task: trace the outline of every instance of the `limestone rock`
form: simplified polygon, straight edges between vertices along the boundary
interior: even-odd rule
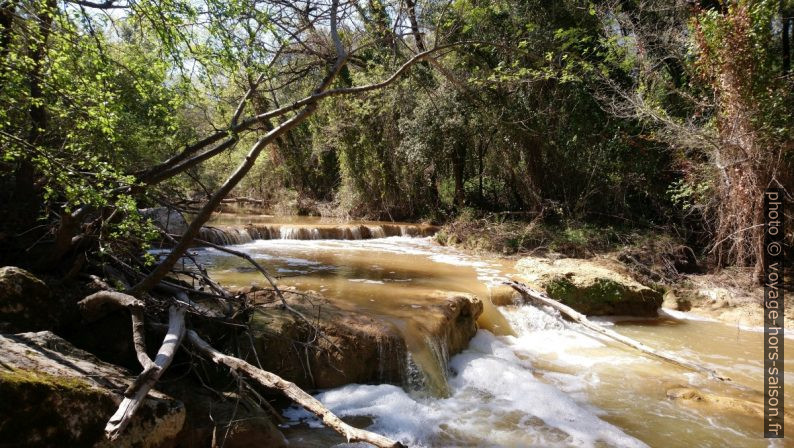
[[[61,307],[59,302],[54,298],[46,284],[29,272],[17,267],[8,266],[0,268],[0,331],[10,333],[51,329],[56,328],[60,315]]]
[[[246,337],[237,343],[247,353],[246,360],[255,365],[259,362],[263,368],[295,383],[302,388],[331,388],[350,383],[368,383],[377,382],[400,383],[406,357],[406,345],[399,331],[394,325],[357,312],[344,310],[321,298],[312,298],[313,305],[296,293],[285,292],[289,305],[305,316],[325,335],[321,338],[313,328],[280,306],[278,301],[262,297],[255,299],[262,304],[253,315],[250,324],[255,353]]]
[[[687,311],[691,310],[692,306],[692,302],[686,295],[679,291],[673,289],[666,291],[663,297],[663,302],[662,307],[665,308],[680,311]]]
[[[423,306],[422,310],[414,313],[407,319],[402,333],[411,356],[410,361],[413,365],[409,365],[408,377],[404,381],[406,388],[428,391],[436,396],[446,396],[450,393],[447,381],[448,362],[451,357],[467,348],[470,340],[477,332],[477,320],[483,312],[484,304],[479,298],[467,294],[457,293],[449,294],[440,290],[430,302],[434,304]]]
[[[133,375],[116,366],[108,364],[77,348],[50,332],[39,332],[14,335],[0,335],[0,438],[4,446],[136,447],[166,447],[173,446],[185,420],[184,404],[153,390],[118,441],[110,442],[104,436],[105,424],[123,398],[122,392],[131,382]]]
[[[187,228],[187,223],[182,214],[172,209],[165,207],[157,207],[155,208],[140,209],[140,212],[143,217],[148,218],[168,232],[174,234],[182,234]]]
[[[764,409],[762,397],[758,397],[757,401],[752,399],[713,394],[704,392],[695,388],[679,385],[678,386],[668,389],[666,393],[668,399],[673,400],[680,404],[708,411],[714,413],[733,413],[760,418],[764,418]],[[784,420],[788,423],[794,416],[789,410],[784,410]]]
[[[331,388],[351,383],[380,383],[403,384],[406,380],[408,352],[420,352],[430,339],[439,345],[438,350],[448,357],[464,349],[477,330],[476,322],[483,309],[483,303],[475,297],[462,294],[450,295],[440,293],[435,305],[428,306],[421,310],[408,310],[411,319],[389,321],[377,318],[318,297],[312,297],[310,302],[302,295],[285,292],[289,305],[309,318],[324,336],[318,335],[314,329],[282,308],[279,302],[270,297],[268,291],[257,291],[251,298],[260,305],[252,318],[250,325],[256,351],[250,350],[251,343],[246,338],[236,342],[243,352],[248,351],[247,360],[255,365],[258,361],[265,370],[271,371],[305,388]],[[304,343],[312,341],[313,345],[309,347]]]
[[[650,317],[657,315],[657,310],[662,304],[662,294],[637,282],[622,271],[619,266],[611,264],[605,260],[596,261],[566,258],[556,260],[528,257],[520,260],[516,263],[516,269],[523,275],[518,279],[546,290],[550,297],[563,303],[586,315],[617,315]]]

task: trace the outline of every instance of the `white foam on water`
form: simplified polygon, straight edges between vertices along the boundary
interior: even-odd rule
[[[630,353],[618,350],[608,350],[607,339],[575,323],[564,322],[557,311],[549,307],[540,308],[527,305],[501,309],[517,335],[503,338],[510,342],[512,349],[526,357],[533,358],[553,358],[554,363],[563,366],[575,366],[579,372],[596,365],[624,365],[651,362],[648,358],[634,356]],[[587,380],[597,380],[597,378],[591,377]],[[580,381],[587,382],[581,376]]]
[[[517,357],[509,339],[497,337],[482,329],[471,341],[468,349],[450,360],[451,375],[449,381],[451,396],[441,399],[413,396],[393,385],[350,385],[320,393],[317,398],[339,416],[369,416],[375,421],[368,429],[399,440],[411,446],[439,446],[478,445],[501,446],[594,447],[600,444],[617,447],[645,447],[644,443],[626,434],[618,428],[599,418],[600,411],[572,398],[569,394],[534,377],[530,362]],[[312,426],[320,425],[319,421],[303,410],[291,407],[284,416],[293,421],[303,421]],[[508,427],[500,422],[517,414],[522,416],[516,425]],[[574,378],[568,378],[568,386],[574,393]]]
[[[348,281],[356,283],[375,284],[384,284],[384,282],[379,280],[361,279],[348,279]]]
[[[449,254],[436,254],[429,257],[432,261],[439,263],[449,264],[457,266],[463,266],[482,267],[487,266],[487,262],[479,261],[469,260],[461,256]]]
[[[684,320],[688,320],[710,322],[718,322],[718,320],[707,317],[698,315],[694,313],[689,312],[685,312],[664,308],[660,308],[659,311],[660,316],[667,316],[675,319]]]

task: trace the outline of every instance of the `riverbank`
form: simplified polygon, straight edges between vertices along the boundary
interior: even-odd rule
[[[635,248],[576,259],[553,252],[528,256],[490,254],[437,244],[433,238],[406,235],[348,239],[292,238],[286,231],[279,238],[254,240],[229,247],[265,265],[278,280],[288,304],[306,319],[284,308],[263,277],[248,261],[213,247],[195,247],[190,254],[217,281],[248,305],[230,322],[215,321],[195,313],[191,323],[220,349],[274,372],[308,390],[332,411],[359,426],[415,446],[587,446],[605,443],[611,446],[667,446],[672,443],[763,446],[755,433],[761,335],[701,319],[691,312],[708,304],[705,292],[689,301],[682,288],[708,287],[691,279],[712,279],[714,288],[732,285],[708,274],[681,274],[676,297],[656,282],[646,280],[657,268],[639,271],[635,262],[651,256]],[[169,439],[201,443],[221,435],[232,445],[267,437],[272,445],[329,446],[345,442],[336,434],[316,429],[320,421],[261,387],[242,386],[182,350],[157,390],[172,400],[182,426],[174,429],[175,419],[163,420]],[[730,376],[735,382],[724,384],[618,346],[516,297],[501,281],[518,278],[591,316],[594,320],[642,343],[686,357]],[[115,365],[136,365],[131,334],[118,328],[129,328],[129,314],[122,311],[96,323],[76,325],[81,331],[67,335],[66,341]],[[319,223],[296,220],[288,223],[270,222],[283,228],[314,228]],[[714,310],[744,310],[740,301],[712,302]],[[101,437],[102,413],[92,414],[89,433]],[[157,340],[163,334],[149,327],[146,338]],[[79,300],[91,289],[75,291],[68,300]],[[111,400],[122,395],[113,389],[100,392]],[[712,407],[699,407],[697,397],[707,397]],[[665,300],[671,315],[655,313]],[[244,226],[252,220],[242,216],[239,225]],[[342,228],[351,223],[322,224]]]
[[[451,246],[470,255],[498,258],[512,263],[528,257],[553,260],[566,259],[581,259],[628,276],[642,284],[660,291],[664,296],[663,308],[688,314],[678,316],[714,320],[742,329],[760,331],[763,327],[763,287],[753,281],[751,268],[717,268],[700,257],[680,239],[661,230],[657,233],[647,230],[625,229],[572,223],[552,225],[542,223],[510,220],[495,221],[491,219],[460,219],[440,227],[434,238],[439,244]],[[791,286],[787,286],[785,327],[794,330],[794,291]],[[789,268],[785,272],[785,285],[794,285],[794,272]]]

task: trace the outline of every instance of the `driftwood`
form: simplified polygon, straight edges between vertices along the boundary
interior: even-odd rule
[[[143,371],[132,387],[125,392],[125,397],[116,412],[109,420],[105,428],[106,434],[110,440],[116,439],[123,431],[151,389],[171,362],[180,344],[185,333],[185,308],[176,305],[170,307],[168,331],[154,361],[154,366]]]
[[[124,307],[128,308],[131,314],[133,341],[138,361],[146,371],[154,368],[156,364],[149,358],[146,349],[143,322],[143,318],[144,302],[143,302],[132,296],[119,292],[106,290],[95,293],[78,302],[83,318],[90,322],[97,320],[113,309]]]
[[[710,377],[722,381],[730,381],[730,378],[720,375],[714,370],[671,353],[652,348],[640,342],[603,327],[588,320],[586,316],[563,304],[550,298],[544,293],[530,288],[524,284],[513,281],[506,281],[505,284],[513,288],[523,296],[543,305],[547,305],[559,311],[571,319],[591,330],[659,359],[694,371],[706,373]]]
[[[110,440],[114,440],[122,433],[149,392],[170,364],[181,342],[185,332],[185,307],[177,305],[171,306],[169,310],[169,323],[167,333],[155,359],[151,360],[146,352],[145,339],[143,329],[143,302],[130,295],[114,291],[100,291],[78,302],[84,317],[90,320],[94,320],[107,311],[109,307],[125,307],[130,309],[132,320],[133,340],[138,360],[143,368],[142,372],[125,392],[125,396],[117,410],[109,420],[105,429],[106,434]]]
[[[95,321],[102,317],[108,312],[118,308],[143,309],[145,304],[140,300],[130,295],[114,291],[100,291],[86,297],[78,303],[83,318],[90,322]]]
[[[176,352],[185,336],[192,345],[215,363],[226,366],[236,373],[243,373],[265,387],[281,391],[288,397],[319,417],[326,425],[346,438],[348,442],[367,442],[379,448],[391,448],[404,447],[401,443],[375,433],[353,427],[345,423],[313,397],[294,384],[274,374],[256,367],[238,358],[223,354],[211,346],[192,330],[185,330],[185,314],[187,307],[194,305],[183,291],[178,291],[177,296],[179,300],[169,308],[169,321],[167,332],[154,362],[147,356],[143,331],[143,302],[130,295],[114,291],[100,291],[81,300],[79,304],[85,318],[94,320],[99,318],[112,308],[129,308],[132,315],[134,344],[138,359],[144,370],[124,393],[125,397],[114,414],[107,423],[105,431],[108,438],[113,441],[122,433],[147,395],[171,363]],[[166,328],[165,325],[155,324],[153,326]]]
[[[399,442],[372,432],[352,427],[344,422],[335,415],[320,402],[294,384],[274,374],[258,368],[241,359],[224,354],[213,348],[194,331],[188,330],[186,336],[188,342],[215,363],[226,366],[236,373],[243,373],[266,388],[279,390],[292,400],[319,417],[324,424],[346,438],[348,442],[365,442],[380,448],[395,448],[405,446]]]
[[[248,197],[235,197],[231,198],[225,198],[220,202],[224,204],[231,203],[248,203],[252,204],[265,205],[265,200],[261,199],[257,199]]]

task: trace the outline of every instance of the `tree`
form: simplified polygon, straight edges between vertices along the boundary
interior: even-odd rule
[[[710,5],[681,6],[674,2],[616,2],[603,6],[601,17],[607,25],[604,40],[615,61],[631,68],[627,78],[604,78],[601,100],[615,115],[640,119],[656,127],[656,138],[675,148],[683,179],[670,187],[673,198],[685,207],[698,212],[718,265],[754,266],[754,278],[761,281],[763,232],[762,193],[765,188],[779,186],[791,192],[793,121],[791,76],[780,77],[785,52],[778,51],[777,25],[782,19],[778,15],[782,9],[778,2],[741,0]],[[674,11],[661,17],[654,11]]]
[[[264,150],[280,141],[316,113],[322,101],[336,97],[368,93],[388,87],[410,71],[412,67],[440,52],[462,47],[466,42],[401,42],[400,57],[382,79],[364,85],[347,82],[360,52],[381,40],[384,34],[369,31],[353,2],[335,0],[303,3],[274,1],[205,1],[127,2],[52,1],[12,4],[3,13],[2,41],[13,57],[4,74],[2,129],[4,170],[15,172],[14,204],[24,204],[28,214],[21,220],[22,228],[38,221],[44,224],[27,230],[46,241],[38,265],[42,269],[63,265],[65,257],[75,257],[74,271],[79,271],[87,253],[95,264],[105,256],[122,274],[113,280],[128,285],[124,294],[109,289],[84,299],[85,310],[109,301],[132,309],[138,356],[144,370],[106,428],[111,437],[121,432],[140,402],[169,364],[185,333],[184,314],[192,299],[165,280],[217,207],[251,170]],[[167,182],[210,159],[226,154],[249,138],[253,141],[244,156],[201,206],[166,258],[149,270],[140,243],[149,237],[137,211],[138,201],[152,201]],[[242,85],[241,93],[229,108],[221,106],[205,126],[216,129],[157,164],[141,164],[138,154],[147,159],[172,151],[174,147],[122,149],[131,124],[120,121],[122,117],[137,119],[141,136],[181,135],[177,126],[162,125],[179,121],[171,109],[183,89],[222,99],[220,94],[233,85]],[[152,304],[151,294],[156,288],[165,293],[170,306],[168,334],[157,358],[153,362],[140,347],[140,307]],[[311,409],[352,440],[370,441],[378,446],[400,446],[396,442],[351,428],[331,416],[312,397],[291,392],[295,386],[249,365],[229,362],[262,383],[280,388]],[[128,53],[135,45],[124,46],[124,40],[154,44],[153,53],[169,65],[153,64],[149,54]],[[187,333],[190,340],[220,363],[229,360],[204,347],[197,334]],[[166,112],[164,117],[140,107],[146,99]],[[108,229],[114,229],[119,245],[106,247]],[[411,26],[417,30],[417,19],[414,5],[409,11]],[[81,133],[98,133],[100,147],[91,147],[92,137]],[[230,295],[206,278],[224,300]],[[121,19],[106,11],[123,10]],[[149,89],[167,94],[152,98]],[[50,209],[57,209],[57,219],[49,218]],[[27,115],[27,119],[12,120],[12,115]],[[407,13],[393,10],[399,19]],[[57,118],[65,126],[53,126]]]

